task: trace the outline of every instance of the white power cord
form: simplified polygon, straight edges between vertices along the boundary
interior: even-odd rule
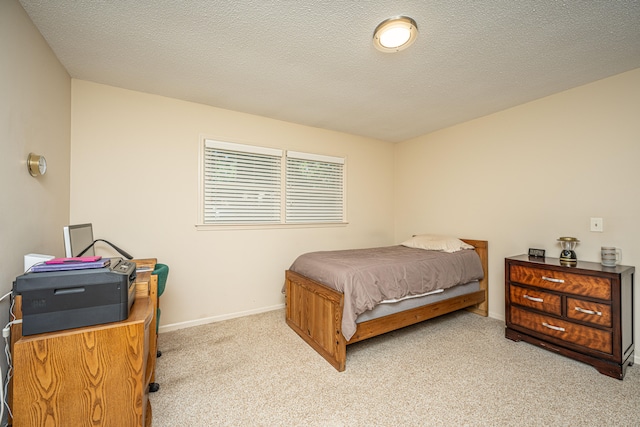
[[[0,387],[0,423],[4,418],[4,411],[6,406],[9,414],[12,415],[6,400],[7,390],[10,377],[12,374],[12,362],[11,358],[9,336],[10,338],[10,328],[13,323],[21,323],[23,319],[16,319],[13,311],[14,301],[12,298],[11,302],[10,311],[11,321],[7,324],[3,330],[3,336],[5,340],[5,354],[7,358],[8,369],[6,381],[2,387]],[[0,302],[12,294],[11,291],[0,297]],[[0,367],[0,378],[3,378],[2,372]]]

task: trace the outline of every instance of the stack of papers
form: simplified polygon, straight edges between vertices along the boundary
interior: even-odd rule
[[[99,256],[91,256],[87,257],[57,258],[32,266],[30,272],[47,272],[54,271],[75,270],[99,268],[105,267],[110,264],[110,259]]]

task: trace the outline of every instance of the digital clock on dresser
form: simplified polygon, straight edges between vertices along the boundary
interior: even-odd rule
[[[600,263],[578,261],[576,266],[563,266],[557,258],[532,259],[527,255],[505,258],[505,316],[506,322],[505,337],[515,341],[524,341],[594,366],[600,373],[623,380],[627,367],[633,365],[634,349],[633,326],[634,275],[636,268],[629,266],[603,267]]]

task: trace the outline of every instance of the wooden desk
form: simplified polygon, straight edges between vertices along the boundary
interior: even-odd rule
[[[14,371],[11,387],[13,426],[19,427],[28,426],[151,426],[152,414],[148,398],[149,386],[155,376],[156,340],[157,277],[151,274],[155,259],[135,260],[139,268],[150,267],[147,271],[139,272],[136,281],[136,298],[128,319],[117,322],[21,337],[21,325],[16,323],[12,329],[12,348]],[[21,319],[21,298],[17,295],[15,313]]]
[[[155,383],[155,364],[157,352],[157,313],[159,301],[158,294],[158,276],[151,274],[157,262],[157,258],[150,258],[148,259],[137,259],[133,260],[136,264],[137,268],[136,287],[136,300],[139,298],[149,298],[153,305],[153,318],[150,326],[149,349],[149,353],[153,355],[153,370],[152,368],[150,383]]]

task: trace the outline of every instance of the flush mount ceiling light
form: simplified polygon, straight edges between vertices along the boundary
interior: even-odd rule
[[[412,18],[405,16],[397,16],[385,20],[376,27],[373,38],[374,46],[379,50],[383,52],[397,52],[405,49],[411,45],[416,40],[418,33],[417,23]]]

